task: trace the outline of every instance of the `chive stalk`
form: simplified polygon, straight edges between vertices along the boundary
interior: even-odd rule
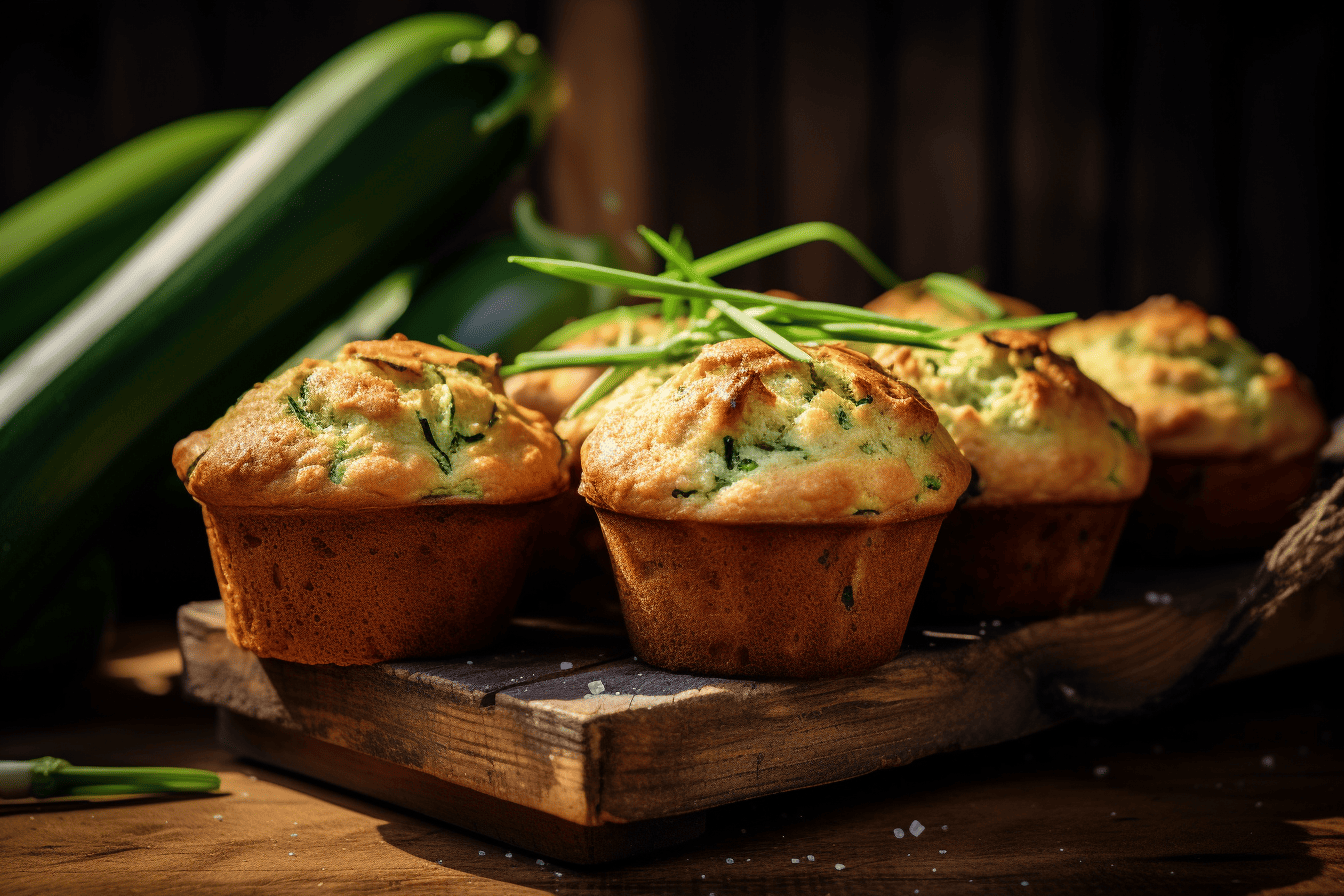
[[[15,799],[30,797],[85,796],[173,792],[200,792],[218,790],[222,783],[216,774],[198,769],[162,767],[91,767],[75,766],[64,760],[50,756],[28,761],[0,761],[0,798]]]

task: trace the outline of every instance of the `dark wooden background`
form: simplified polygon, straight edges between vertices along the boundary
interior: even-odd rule
[[[574,102],[530,177],[561,224],[627,236],[632,223],[683,224],[700,252],[794,221],[823,218],[851,227],[908,278],[934,270],[984,269],[990,285],[1057,311],[1128,307],[1151,293],[1170,291],[1226,313],[1260,346],[1283,352],[1312,376],[1333,415],[1344,411],[1344,379],[1330,352],[1341,313],[1325,289],[1340,246],[1338,140],[1326,125],[1340,105],[1337,54],[1340,26],[1312,5],[1005,0],[888,3],[568,0],[475,0],[447,6],[517,21],[555,51],[573,86]],[[9,205],[106,149],[162,123],[201,111],[272,103],[332,53],[384,23],[440,5],[406,0],[301,2],[105,2],[36,4],[9,10],[0,41],[0,207]],[[784,286],[815,297],[860,303],[874,288],[839,252],[817,246],[728,278],[753,287]]]

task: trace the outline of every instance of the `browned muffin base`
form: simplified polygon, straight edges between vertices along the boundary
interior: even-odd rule
[[[883,525],[739,525],[645,519],[598,509],[598,515],[610,550],[629,637],[640,660],[671,670],[723,675],[812,678],[857,673],[892,660],[899,648],[918,586],[943,516]]]
[[[1318,463],[1314,452],[1278,462],[1255,456],[1229,459],[1154,457],[1147,489],[1134,505],[1121,549],[1127,561],[1165,560],[1267,550],[1296,519],[1295,504],[1311,491]]]
[[[951,618],[971,616],[1008,618],[1050,616],[1066,612],[1095,597],[1101,587],[1121,535],[1130,501],[1107,504],[1077,504],[1069,503],[1003,506],[970,505],[953,510],[944,524],[920,589],[916,613],[922,618]]]
[[[231,641],[260,656],[312,664],[358,665],[403,658],[440,656],[487,647],[505,630],[517,599],[546,501],[509,505],[442,504],[352,512],[260,512],[249,508],[203,507],[206,525]]]

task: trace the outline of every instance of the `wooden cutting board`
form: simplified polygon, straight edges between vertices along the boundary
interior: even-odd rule
[[[554,620],[518,620],[497,651],[442,661],[399,662],[367,667],[311,666],[259,659],[228,641],[220,601],[189,603],[178,614],[188,696],[219,706],[221,740],[244,756],[400,805],[527,850],[578,864],[610,861],[690,839],[703,831],[705,809],[755,797],[847,779],[947,750],[966,749],[1024,736],[1111,700],[1135,707],[1178,683],[1223,628],[1238,591],[1254,573],[1254,565],[1181,570],[1121,572],[1086,613],[1021,625],[985,619],[982,627],[915,621],[896,660],[862,676],[818,681],[752,681],[667,673],[638,662],[618,631]],[[1222,677],[1237,678],[1344,651],[1344,586],[1333,576],[1295,594],[1266,622]]]

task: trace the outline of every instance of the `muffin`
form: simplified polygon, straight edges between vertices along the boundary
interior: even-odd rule
[[[176,445],[172,462],[191,495],[201,504],[232,641],[260,656],[306,663],[365,664],[406,657],[437,656],[485,647],[501,633],[509,619],[544,505],[569,483],[564,446],[542,414],[517,406],[501,392],[497,357],[474,357],[398,337],[389,340],[349,343],[334,362],[307,360],[249,391],[209,429],[191,434]]]
[[[958,338],[947,353],[898,346],[879,346],[872,355],[896,376],[915,387],[930,404],[977,473],[973,485],[945,523],[927,570],[918,603],[920,613],[946,615],[1042,616],[1067,611],[1097,595],[1109,566],[1131,502],[1143,491],[1149,471],[1149,454],[1135,432],[1136,415],[1080,371],[1072,362],[1053,353],[1041,336],[1027,331],[1004,330]]]
[[[602,366],[557,368],[516,374],[504,380],[505,393],[517,404],[540,411],[553,423],[560,421],[565,413],[607,368]],[[662,318],[655,314],[610,321],[583,333],[558,347],[563,350],[653,344],[663,338],[667,328]]]
[[[584,444],[581,495],[597,510],[614,564],[627,629],[639,658],[663,668],[729,675],[816,677],[857,672],[889,661],[897,652],[919,582],[942,520],[970,481],[970,467],[925,400],[866,356],[842,346],[804,347],[813,363],[794,362],[754,338],[711,344],[645,400],[605,414]]]
[[[954,328],[977,322],[982,319],[979,315],[952,310],[934,294],[924,289],[922,279],[904,282],[868,303],[866,309],[896,318],[921,321],[945,328]],[[1028,317],[1040,315],[1042,310],[1025,301],[994,292],[986,291],[987,295],[999,305],[1009,317]]]
[[[1082,370],[1136,410],[1138,432],[1153,451],[1153,471],[1147,491],[1135,505],[1125,542],[1137,553],[1152,557],[1211,554],[1265,548],[1293,521],[1293,505],[1311,489],[1318,450],[1328,436],[1326,420],[1308,382],[1282,356],[1260,353],[1229,321],[1169,295],[1153,297],[1127,312],[1105,312],[1087,320],[1060,325],[1049,336],[1054,350],[1074,357]]]

